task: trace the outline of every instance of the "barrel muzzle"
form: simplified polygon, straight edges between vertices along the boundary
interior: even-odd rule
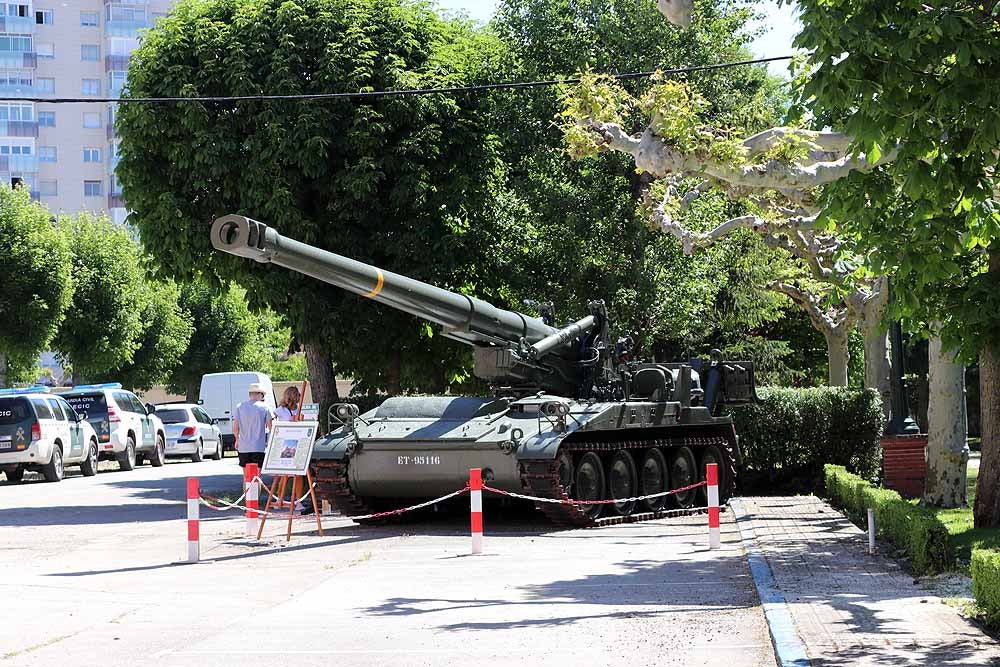
[[[211,241],[214,248],[227,253],[252,259],[264,263],[269,262],[274,253],[275,241],[277,237],[277,233],[262,223],[243,216],[235,215],[227,215],[214,220],[211,231]],[[269,239],[272,243],[266,243]]]

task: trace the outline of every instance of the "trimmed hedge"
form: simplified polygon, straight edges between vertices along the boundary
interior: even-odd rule
[[[826,495],[844,509],[849,516],[861,523],[867,522],[867,508],[874,508],[877,533],[905,551],[910,559],[913,570],[918,574],[930,574],[948,569],[954,563],[948,530],[933,514],[916,505],[902,499],[897,492],[876,487],[860,477],[847,472],[843,466],[827,464],[824,468]]]
[[[972,549],[971,568],[973,594],[979,607],[984,611],[986,624],[995,627],[1000,627],[1000,552],[986,549]]]
[[[881,398],[875,390],[832,387],[798,389],[769,387],[758,390],[760,401],[754,404],[733,408],[732,413],[740,440],[745,477],[773,487],[791,484],[805,490],[822,479],[823,465],[828,463],[841,465],[867,479],[873,479],[878,473],[881,456],[879,441],[884,425]]]

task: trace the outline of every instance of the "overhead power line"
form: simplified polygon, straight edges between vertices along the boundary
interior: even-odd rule
[[[464,93],[510,89],[522,89],[579,83],[580,78],[573,78],[520,82],[511,82],[450,87],[306,94],[225,96],[166,97],[82,98],[0,97],[1,102],[27,102],[57,104],[145,103],[216,102],[318,100],[399,97],[423,95]],[[791,60],[792,55],[756,59],[642,72],[608,75],[617,80],[647,78],[655,74],[670,75],[714,70],[786,60]]]

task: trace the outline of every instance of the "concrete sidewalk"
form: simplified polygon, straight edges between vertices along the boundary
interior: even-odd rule
[[[783,595],[798,635],[813,667],[841,665],[1000,665],[1000,649],[995,642],[940,599],[914,584],[914,579],[889,558],[867,555],[867,536],[840,513],[815,496],[744,498],[733,503],[742,533],[755,535],[755,541],[744,540],[747,549],[766,558],[777,590]]]

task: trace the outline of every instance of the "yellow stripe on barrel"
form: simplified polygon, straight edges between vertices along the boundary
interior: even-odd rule
[[[377,276],[377,282],[375,286],[369,293],[365,294],[365,297],[370,298],[377,296],[380,292],[384,284],[384,276],[381,270],[376,268]]]

